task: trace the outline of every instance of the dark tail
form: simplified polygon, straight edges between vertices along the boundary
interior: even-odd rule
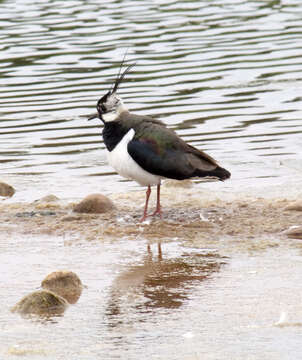
[[[231,177],[231,173],[227,170],[218,166],[213,172],[215,172],[215,175],[213,176],[216,176],[222,181],[226,180]]]
[[[214,170],[205,171],[197,169],[194,175],[194,176],[203,177],[209,176],[212,177],[216,177],[221,181],[228,180],[226,179],[230,178],[231,174],[229,171],[221,167],[217,166]]]

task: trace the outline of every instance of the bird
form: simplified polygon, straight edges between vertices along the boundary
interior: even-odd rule
[[[117,93],[120,85],[135,63],[128,65],[123,73],[121,69],[125,63],[123,59],[119,72],[110,90],[97,101],[97,113],[89,116],[88,120],[99,118],[103,123],[102,135],[106,149],[108,161],[118,174],[128,179],[134,180],[143,186],[147,186],[144,210],[140,222],[144,222],[148,215],[148,205],[152,186],[157,186],[157,197],[155,210],[150,216],[158,215],[162,220],[162,212],[160,198],[161,180],[166,179],[172,179],[181,180],[199,177],[214,177],[222,181],[228,179],[231,175],[229,171],[219,166],[217,162],[211,156],[187,143],[177,135],[175,131],[167,127],[165,123],[152,117],[134,114],[128,110],[122,99]]]

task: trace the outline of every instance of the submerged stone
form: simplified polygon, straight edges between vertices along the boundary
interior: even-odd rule
[[[22,298],[10,311],[15,312],[25,315],[53,316],[63,314],[68,305],[67,301],[58,295],[46,290],[39,290],[31,293]]]
[[[43,280],[41,284],[42,288],[50,291],[56,294],[65,299],[68,303],[72,304],[76,303],[81,295],[83,287],[82,283],[78,276],[72,271],[62,270],[64,271],[55,271],[50,274]]]
[[[27,218],[28,217],[32,217],[36,215],[36,212],[34,211],[25,211],[23,212],[19,212],[14,215],[17,217],[23,217]]]
[[[55,202],[59,201],[59,198],[56,196],[52,194],[48,195],[47,195],[38,200],[35,200],[36,203],[48,203]]]
[[[75,206],[73,210],[74,212],[85,213],[104,213],[109,211],[113,209],[114,205],[112,201],[107,197],[101,194],[91,194],[84,198],[80,203]]]
[[[16,213],[15,216],[17,217],[21,217],[28,218],[36,216],[53,216],[57,214],[53,211],[26,211],[24,212]]]

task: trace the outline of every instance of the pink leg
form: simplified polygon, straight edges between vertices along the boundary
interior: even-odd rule
[[[161,184],[157,185],[157,199],[156,208],[153,214],[151,215],[153,216],[157,214],[159,214],[160,218],[162,218],[162,215],[160,203],[160,185]]]
[[[149,198],[151,193],[151,189],[150,185],[149,185],[146,192],[146,199],[145,203],[144,212],[142,218],[140,220],[140,222],[146,221],[145,220],[147,217],[147,213]]]

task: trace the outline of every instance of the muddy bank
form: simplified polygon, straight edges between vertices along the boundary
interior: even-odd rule
[[[37,234],[46,234],[60,236],[67,235],[73,239],[99,240],[97,241],[120,239],[124,237],[136,239],[141,238],[151,242],[176,240],[184,242],[191,246],[207,246],[226,247],[231,251],[233,246],[251,250],[256,250],[279,245],[282,239],[291,242],[286,233],[291,227],[302,225],[302,200],[297,199],[296,201],[279,198],[266,199],[240,196],[239,198],[226,194],[212,194],[186,186],[182,187],[164,186],[162,190],[163,220],[152,218],[146,223],[140,224],[139,220],[142,213],[145,195],[144,191],[132,192],[125,194],[114,194],[110,196],[116,207],[110,212],[103,214],[80,214],[72,211],[76,203],[68,203],[53,197],[47,197],[43,200],[30,203],[7,203],[3,201],[0,205],[0,234],[4,235],[8,233]],[[154,193],[150,203],[150,213],[155,202]]]

